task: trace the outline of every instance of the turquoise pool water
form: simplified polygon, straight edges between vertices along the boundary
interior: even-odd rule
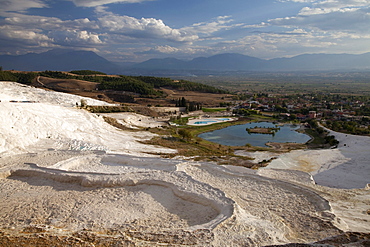
[[[210,120],[206,121],[199,121],[193,123],[195,124],[204,124],[215,123],[218,121],[213,120]]]
[[[233,120],[230,118],[212,118],[210,119],[204,119],[197,121],[196,121],[191,124],[196,125],[204,125],[209,124],[222,122],[227,121]]]
[[[289,125],[278,126],[270,122],[259,122],[257,123],[250,123],[242,125],[238,125],[232,126],[222,129],[200,134],[199,137],[209,141],[224,145],[233,146],[243,146],[247,144],[254,146],[267,147],[265,144],[268,142],[272,142],[285,143],[289,142],[300,143],[305,143],[311,139],[311,137],[305,134],[295,131],[300,127],[295,125]],[[281,128],[274,135],[251,133],[249,134],[246,130],[246,128],[251,128],[256,127],[268,128],[275,127]]]

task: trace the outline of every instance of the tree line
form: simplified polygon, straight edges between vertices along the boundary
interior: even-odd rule
[[[89,81],[98,83],[98,90],[105,90],[126,91],[139,94],[143,96],[161,96],[165,93],[161,90],[162,86],[179,90],[201,92],[208,93],[228,93],[227,91],[199,83],[182,80],[173,80],[168,78],[145,76],[128,76],[122,75],[115,77],[107,76],[103,72],[88,70],[75,70],[68,73],[57,71],[29,72],[20,72],[4,71],[0,68],[0,80],[7,81],[15,81],[20,83],[29,84],[38,76],[41,76],[59,79],[75,79]]]
[[[186,100],[184,97],[177,99],[175,104],[177,108],[178,107],[185,107],[186,109],[186,111],[194,111],[201,110],[202,108],[202,104],[200,103],[195,102]]]

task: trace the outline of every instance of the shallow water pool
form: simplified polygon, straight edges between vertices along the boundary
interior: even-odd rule
[[[203,124],[207,124],[214,123],[218,122],[214,120],[209,120],[207,121],[199,121],[192,123],[195,124],[199,124],[197,125]]]
[[[268,146],[264,145],[269,142],[288,143],[288,142],[295,143],[305,143],[311,139],[311,137],[305,134],[296,131],[300,127],[295,125],[288,125],[278,126],[270,122],[259,122],[255,123],[247,123],[249,124],[231,126],[221,129],[210,132],[200,134],[199,137],[209,141],[224,145],[233,146],[245,146],[247,143],[253,146],[266,147]],[[255,128],[253,127],[270,128],[280,128],[274,135],[270,134],[248,133],[245,128]]]

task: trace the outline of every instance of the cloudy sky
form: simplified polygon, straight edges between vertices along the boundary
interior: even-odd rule
[[[349,53],[356,54],[370,52],[370,0],[0,0],[0,54],[16,55],[32,52],[39,53],[55,48],[66,48],[92,50],[111,61],[124,62],[132,61],[139,62],[152,58],[175,57],[181,59],[189,59],[200,56],[209,56],[222,53],[239,53],[265,59],[290,56],[306,53]]]

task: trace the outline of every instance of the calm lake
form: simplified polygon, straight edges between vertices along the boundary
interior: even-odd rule
[[[200,134],[199,137],[204,139],[210,141],[224,145],[233,146],[243,146],[247,144],[254,146],[267,147],[265,144],[268,142],[272,142],[285,143],[290,142],[301,143],[305,143],[311,139],[311,137],[305,134],[300,133],[296,131],[300,127],[296,125],[289,125],[289,124],[281,126],[280,125],[276,125],[270,122],[256,122],[242,125],[238,125],[232,126],[222,129]],[[249,134],[246,130],[246,128],[253,128],[257,126],[263,128],[281,128],[274,135],[268,134],[263,134],[253,133]]]

